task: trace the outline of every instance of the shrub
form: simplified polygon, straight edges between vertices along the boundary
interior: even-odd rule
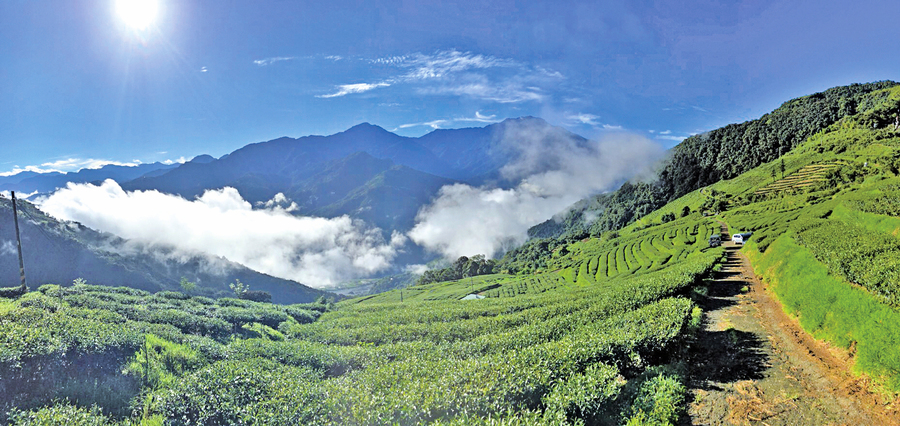
[[[15,298],[21,296],[26,292],[20,287],[5,287],[0,289],[0,297],[9,298]]]
[[[314,421],[320,414],[321,406],[316,401],[320,399],[316,384],[319,377],[315,372],[307,368],[286,366],[270,360],[258,358],[238,361],[221,361],[184,376],[172,388],[156,393],[160,400],[160,411],[174,425],[228,425],[249,423],[282,424],[320,424],[322,421]]]
[[[106,426],[115,424],[110,419],[103,415],[99,407],[94,405],[89,408],[81,407],[62,402],[58,402],[53,405],[30,411],[22,411],[14,409],[9,416],[9,424],[19,426]]]
[[[642,383],[630,408],[626,426],[648,425],[674,425],[684,411],[686,398],[686,389],[677,376],[661,374]]]
[[[267,303],[271,303],[272,299],[272,295],[270,293],[263,291],[254,291],[249,290],[242,292],[239,296],[240,299],[249,300],[259,302]]]

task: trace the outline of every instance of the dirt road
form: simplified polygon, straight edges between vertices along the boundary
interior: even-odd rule
[[[692,398],[685,424],[709,425],[900,425],[900,415],[880,403],[876,395],[870,394],[868,384],[849,373],[848,355],[812,338],[800,328],[796,321],[782,311],[780,303],[772,297],[753,273],[749,261],[730,241],[726,245],[727,261],[707,287],[709,292],[699,302],[707,315],[704,329],[691,349],[690,358]]]

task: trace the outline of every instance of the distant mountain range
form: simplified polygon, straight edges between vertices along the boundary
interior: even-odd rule
[[[25,172],[0,178],[0,190],[12,190],[24,193],[49,193],[70,183],[98,183],[112,178],[126,190],[155,190],[192,199],[208,190],[234,186],[244,199],[255,205],[266,202],[280,192],[298,205],[296,215],[330,217],[348,215],[380,228],[387,237],[395,230],[405,232],[413,226],[417,212],[434,198],[442,186],[458,182],[479,185],[487,183],[506,188],[517,183],[503,178],[500,169],[520,155],[511,145],[523,128],[543,138],[567,139],[583,145],[586,139],[534,117],[524,117],[477,128],[437,130],[417,138],[399,136],[375,125],[364,123],[330,136],[285,137],[248,145],[218,159],[208,155],[200,155],[185,164],[165,165],[160,163],[144,164],[134,167],[108,165],[98,169],[85,169],[75,173],[43,173]]]
[[[156,163],[130,167],[109,165],[99,169],[87,169],[74,173],[55,173],[41,174],[26,172],[0,178],[0,190],[12,190],[24,193],[49,193],[70,183],[97,183],[113,178],[125,191],[154,190],[193,199],[208,190],[233,187],[252,205],[260,206],[280,193],[298,206],[291,214],[331,218],[346,215],[380,228],[385,239],[396,231],[405,233],[413,227],[417,213],[437,196],[441,187],[460,182],[475,185],[487,184],[508,189],[519,182],[503,177],[502,168],[524,155],[518,144],[526,138],[545,138],[544,143],[586,144],[588,140],[532,116],[505,121],[480,128],[437,130],[418,138],[403,137],[371,124],[364,123],[330,136],[285,137],[248,145],[217,159],[208,155],[200,155],[183,164],[167,165]],[[174,274],[161,278],[134,263],[125,271],[129,274],[144,274],[142,279],[133,278],[136,286],[167,288]],[[432,257],[420,247],[410,244],[402,250],[394,260],[397,265],[424,263]],[[46,277],[52,281],[68,280],[88,273],[84,269]],[[106,277],[113,272],[105,270],[97,276]],[[103,281],[86,276],[90,281]]]
[[[26,171],[10,176],[0,176],[0,191],[15,191],[27,194],[35,192],[42,193],[48,193],[63,187],[68,183],[84,183],[101,182],[107,179],[112,179],[120,184],[148,174],[164,173],[176,168],[178,164],[167,165],[157,162],[150,164],[142,164],[135,166],[129,166],[107,165],[97,169],[83,169],[77,172],[67,173],[56,172],[40,173]]]

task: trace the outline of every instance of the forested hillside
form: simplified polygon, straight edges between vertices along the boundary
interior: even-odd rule
[[[772,112],[758,119],[731,125],[690,137],[672,149],[656,181],[647,183],[637,182],[622,186],[619,193],[604,194],[581,201],[557,216],[529,230],[529,236],[536,238],[556,237],[567,233],[599,235],[604,232],[617,229],[683,195],[724,179],[730,179],[788,152],[814,134],[826,128],[844,117],[860,114],[866,115],[866,125],[881,127],[894,123],[895,118],[888,113],[879,115],[871,113],[887,100],[887,92],[879,90],[896,86],[897,82],[886,81],[839,87],[788,101]]]

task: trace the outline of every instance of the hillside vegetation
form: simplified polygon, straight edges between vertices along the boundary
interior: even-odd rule
[[[661,270],[634,271],[590,286],[567,280],[576,264],[561,258],[562,271],[541,276],[493,276],[500,284],[484,300],[460,301],[457,296],[470,290],[467,281],[427,285],[400,301],[400,291],[340,303],[335,310],[321,304],[280,306],[234,299],[214,300],[169,292],[152,295],[138,290],[81,285],[68,288],[48,286],[0,305],[1,390],[12,424],[28,424],[35,419],[88,419],[94,424],[166,422],[170,424],[476,424],[499,418],[526,424],[580,422],[615,424],[633,417],[675,421],[685,392],[676,367],[666,364],[699,323],[699,311],[686,296],[721,256],[721,250],[693,249]]]
[[[887,81],[838,87],[785,102],[776,110],[758,119],[730,125],[708,132],[689,137],[671,150],[670,157],[660,171],[658,180],[648,183],[636,182],[625,185],[617,191],[580,201],[556,217],[534,227],[529,232],[530,237],[541,238],[556,237],[566,234],[590,234],[595,236],[608,231],[618,229],[680,197],[693,191],[724,179],[731,179],[760,165],[769,162],[790,151],[814,134],[827,128],[845,117],[859,116],[863,126],[882,128],[894,123],[895,118],[884,105],[895,101],[890,98],[890,92],[882,89],[894,87],[899,83]]]

